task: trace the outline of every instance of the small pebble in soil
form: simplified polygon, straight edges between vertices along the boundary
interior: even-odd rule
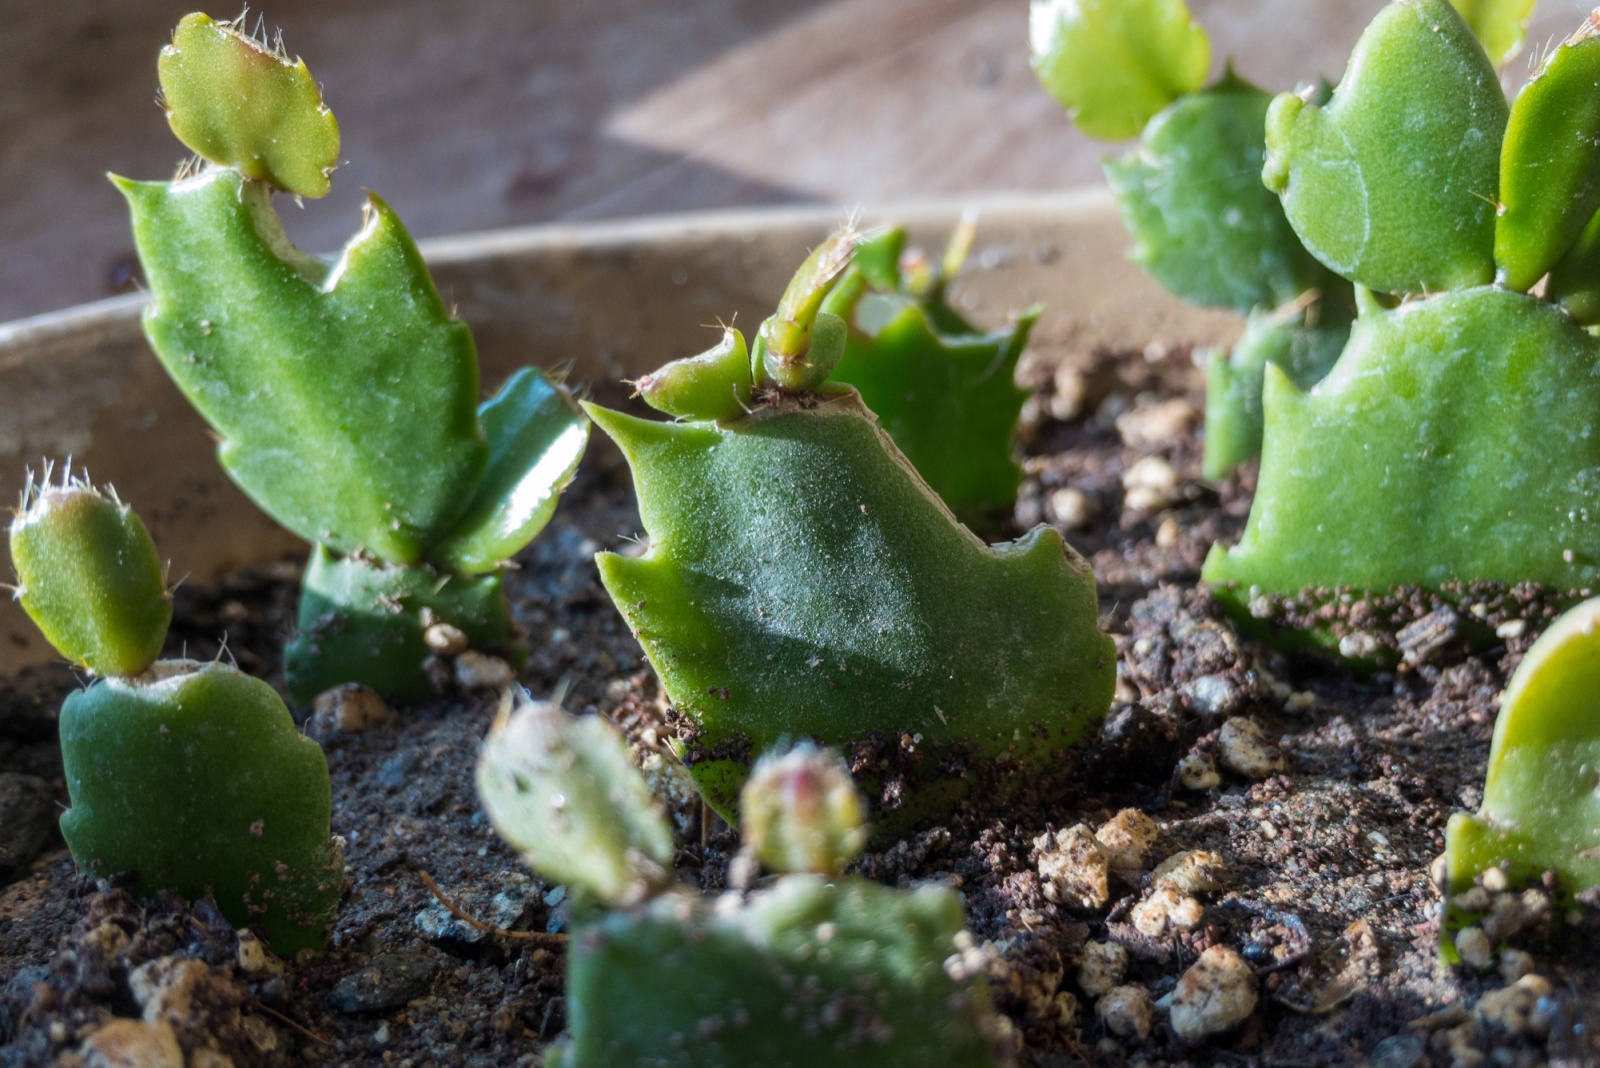
[[[1494,950],[1492,942],[1481,928],[1476,926],[1468,926],[1455,935],[1455,947],[1463,964],[1470,968],[1480,971],[1488,970],[1494,962]]]
[[[1551,911],[1550,897],[1541,889],[1531,888],[1519,894],[1507,892],[1495,895],[1487,913],[1481,920],[1483,931],[1490,941],[1498,944],[1514,937],[1548,919]]]
[[[1179,476],[1170,463],[1158,457],[1150,456],[1138,460],[1123,473],[1124,505],[1127,510],[1136,513],[1156,512],[1179,499],[1180,487]]]
[[[521,872],[506,872],[498,876],[495,891],[491,897],[476,889],[457,894],[454,898],[455,905],[482,922],[506,930],[517,930],[546,890],[542,883]],[[495,936],[458,918],[441,904],[436,902],[415,913],[413,924],[420,935],[432,942],[476,944]]]
[[[1180,784],[1189,791],[1202,792],[1217,788],[1222,782],[1211,755],[1203,752],[1191,752],[1180,760],[1177,770]]]
[[[1147,988],[1139,984],[1128,984],[1115,987],[1099,998],[1095,1004],[1096,1016],[1110,1033],[1119,1037],[1143,1040],[1149,1036],[1154,1016],[1154,1008]]]
[[[1161,938],[1171,933],[1193,930],[1200,925],[1204,917],[1204,908],[1196,899],[1167,884],[1157,886],[1151,894],[1132,908],[1128,918],[1137,931],[1149,938]]]
[[[254,975],[267,972],[271,966],[271,957],[264,944],[252,931],[244,930],[239,932],[236,956],[237,964],[241,971],[248,975]]]
[[[1525,975],[1509,986],[1484,993],[1474,1008],[1475,1016],[1487,1025],[1501,1029],[1512,1035],[1530,1035],[1542,1039],[1548,1035],[1555,1010],[1552,985],[1546,978],[1535,974]]]
[[[36,776],[5,772],[0,774],[0,886],[22,874],[44,845],[56,820],[57,810],[49,783]]]
[[[1058,489],[1052,492],[1048,500],[1049,513],[1056,524],[1068,530],[1079,530],[1087,528],[1098,516],[1099,509],[1093,499],[1078,489],[1068,487]]]
[[[1146,868],[1146,856],[1157,840],[1159,829],[1155,821],[1138,809],[1122,809],[1096,832],[1095,837],[1108,859],[1110,867],[1115,870],[1140,871]]]
[[[1414,1035],[1404,1034],[1389,1037],[1379,1042],[1373,1050],[1370,1060],[1371,1068],[1414,1068],[1423,1062],[1426,1056],[1426,1049],[1422,1040]]]
[[[1224,723],[1219,733],[1218,750],[1222,766],[1228,771],[1249,779],[1258,780],[1285,771],[1286,763],[1282,752],[1269,742],[1263,729],[1254,721],[1244,717],[1236,717]]]
[[[382,953],[370,959],[364,967],[340,980],[329,995],[330,1004],[339,1011],[348,1014],[388,1010],[399,1007],[427,993],[439,964],[431,957],[416,953]]]
[[[1533,971],[1535,964],[1532,954],[1518,948],[1509,947],[1502,949],[1500,954],[1499,971],[1502,978],[1508,983],[1513,983]]]
[[[429,625],[424,632],[424,640],[429,649],[440,656],[453,657],[465,652],[469,646],[469,641],[465,633],[459,628],[451,624],[442,622]]]
[[[1215,716],[1227,714],[1236,710],[1242,702],[1243,696],[1238,685],[1226,676],[1215,674],[1207,674],[1191,680],[1183,685],[1180,692],[1187,697],[1192,708],[1202,715]]]
[[[314,712],[306,724],[306,735],[318,741],[328,741],[341,736],[361,733],[381,726],[390,716],[389,707],[378,693],[366,685],[352,682],[334,687],[318,695],[314,703]]]
[[[1210,892],[1221,888],[1226,870],[1226,863],[1219,853],[1207,850],[1187,850],[1172,855],[1158,865],[1152,875],[1152,883],[1157,886],[1169,885],[1186,894]]]
[[[1247,962],[1234,950],[1225,946],[1211,946],[1202,953],[1197,961],[1180,978],[1172,994],[1170,1023],[1178,1037],[1186,1043],[1195,1043],[1230,1029],[1250,1016],[1257,1003],[1257,981]]]
[[[85,1040],[79,1052],[84,1068],[184,1068],[184,1055],[172,1027],[163,1021],[151,1023],[126,1018],[113,1020],[97,1030]]]
[[[1087,997],[1098,998],[1122,983],[1127,971],[1129,956],[1125,947],[1115,942],[1096,942],[1090,941],[1082,947],[1076,974],[1078,987]]]
[[[454,674],[458,684],[467,689],[497,689],[507,686],[515,680],[515,673],[504,659],[473,650],[469,650],[460,654],[454,661]]]
[[[1104,906],[1109,898],[1109,861],[1099,843],[1085,825],[1078,824],[1064,831],[1047,833],[1034,840],[1034,845],[1040,852],[1038,870],[1047,900],[1076,909],[1097,909]]]
[[[1145,404],[1145,397],[1139,397],[1140,403],[1116,417],[1115,428],[1126,446],[1137,449],[1169,446],[1178,438],[1188,435],[1198,420],[1198,412],[1186,398],[1174,398]]]

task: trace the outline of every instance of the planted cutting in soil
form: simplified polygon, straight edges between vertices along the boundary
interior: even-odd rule
[[[953,818],[861,858],[859,871],[891,885],[936,878],[963,890],[976,945],[951,966],[986,968],[1025,1064],[1478,1064],[1584,1063],[1600,1021],[1600,930],[1585,909],[1566,914],[1536,889],[1503,910],[1500,932],[1516,947],[1480,974],[1440,964],[1433,864],[1451,811],[1477,808],[1499,690],[1563,601],[1533,587],[1470,589],[1446,601],[1428,594],[1251,606],[1261,618],[1318,615],[1347,650],[1397,665],[1361,674],[1326,659],[1290,660],[1243,635],[1196,581],[1208,546],[1241,531],[1253,488],[1251,467],[1217,487],[1199,482],[1199,378],[1182,350],[1039,373],[1025,434],[1025,482],[1008,533],[1050,521],[1095,565],[1104,620],[1119,648],[1117,699],[1102,729],[998,808],[974,799]],[[53,828],[37,860],[14,862],[65,801],[53,712],[74,682],[64,666],[29,669],[0,693],[0,924],[0,1065],[67,1063],[111,1016],[167,1020],[190,1065],[207,1049],[238,1064],[532,1064],[563,1027],[564,891],[535,879],[491,830],[472,788],[478,743],[496,712],[495,663],[435,661],[445,696],[384,718],[319,723],[333,780],[335,833],[345,837],[348,886],[328,952],[277,965],[205,902],[143,901],[78,875]],[[553,522],[505,582],[532,651],[519,679],[538,695],[562,690],[567,709],[606,715],[621,725],[675,818],[680,878],[707,891],[722,890],[738,839],[702,807],[665,745],[677,726],[637,645],[597,582],[595,550],[638,551],[632,489],[619,457],[603,452],[582,471]],[[244,572],[211,589],[180,589],[168,655],[228,656],[282,688],[281,641],[293,626],[297,565]],[[902,736],[855,747],[853,768],[883,783],[877,806],[897,804],[897,766],[916,759],[917,738]],[[1248,972],[1211,984],[1180,978],[1213,945],[1236,950]],[[465,914],[523,936],[484,932],[452,914],[425,885],[424,871]],[[1241,1024],[1184,1042],[1223,1023],[1250,989],[1259,992]],[[1493,994],[1529,970],[1518,995]],[[1172,871],[1154,874],[1160,861],[1188,850]],[[1083,848],[1090,831],[1110,848]],[[151,1065],[173,1049],[142,1051]]]

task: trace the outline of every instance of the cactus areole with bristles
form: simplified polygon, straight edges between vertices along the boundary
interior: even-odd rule
[[[1094,580],[1087,565],[1052,528],[1039,527],[1011,544],[986,545],[960,524],[882,430],[853,389],[823,382],[798,391],[776,388],[771,379],[734,418],[660,423],[589,405],[590,416],[620,446],[631,466],[650,549],[641,556],[599,555],[601,578],[690,727],[683,754],[711,806],[730,816],[751,760],[784,739],[845,745],[903,737],[910,767],[901,805],[873,813],[877,828],[936,811],[960,798],[968,783],[944,771],[952,759],[1019,768],[1042,765],[1106,713],[1114,684],[1113,642],[1098,629]],[[815,348],[841,343],[817,328],[795,365],[828,365]],[[668,365],[654,378],[668,383],[683,365]],[[816,275],[809,263],[796,283]]]
[[[727,893],[714,902],[670,885],[673,845],[668,826],[615,726],[596,716],[574,716],[523,695],[497,721],[480,754],[477,777],[480,796],[494,826],[542,876],[562,880],[574,891],[573,932],[567,953],[566,1038],[545,1053],[545,1064],[576,1068],[661,1063],[730,1068],[832,1065],[848,1068],[921,1068],[927,1064],[987,1068],[999,1063],[998,1029],[980,956],[964,928],[961,895],[935,884],[902,892],[832,871],[860,846],[860,810],[839,756],[806,745],[764,766],[772,773],[752,780],[745,799],[747,841],[775,834],[794,848],[779,848],[781,875],[754,894]],[[828,874],[801,866],[814,859]]]
[[[216,430],[222,467],[273,518],[317,547],[300,611],[300,634],[286,652],[285,676],[299,701],[341,682],[361,681],[402,700],[430,694],[422,635],[431,622],[452,624],[482,646],[508,642],[512,627],[497,571],[545,526],[586,445],[588,424],[561,387],[528,368],[480,406],[476,353],[469,331],[445,306],[398,215],[370,194],[363,227],[331,264],[291,246],[272,205],[274,191],[321,196],[337,154],[337,129],[303,63],[202,15],[186,17],[160,60],[163,96],[174,132],[211,165],[169,183],[112,179],[130,203],[135,240],[152,297],[143,319],[149,342],[180,389]]]
[[[9,534],[20,603],[60,653],[104,678],[66,698],[59,717],[63,765],[71,806],[61,817],[61,831],[80,869],[101,878],[131,874],[130,890],[141,895],[172,889],[194,900],[209,893],[232,924],[254,928],[280,955],[323,945],[342,889],[342,855],[330,837],[331,795],[326,763],[318,745],[301,735],[274,689],[226,664],[157,660],[172,611],[154,544],[136,514],[83,481],[65,478],[60,485],[30,486]]]

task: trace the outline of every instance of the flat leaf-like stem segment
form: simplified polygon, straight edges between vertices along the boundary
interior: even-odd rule
[[[150,343],[184,394],[221,435],[220,462],[242,489],[278,522],[302,537],[348,554],[359,549],[392,563],[417,562],[461,514],[484,471],[488,451],[477,423],[477,366],[467,326],[449,316],[405,228],[384,203],[373,196],[366,224],[332,265],[308,256],[288,244],[264,186],[221,168],[172,185],[115,179],[132,209],[135,240],[154,297],[143,318]]]
[[[1264,420],[1262,398],[1267,363],[1277,366],[1301,392],[1309,390],[1331,370],[1347,343],[1354,314],[1354,300],[1347,283],[1329,274],[1336,286],[1334,298],[1301,299],[1275,311],[1253,313],[1231,352],[1213,352],[1207,364],[1203,465],[1204,478],[1223,479],[1235,466],[1261,453]]]
[[[473,648],[483,649],[509,642],[513,634],[500,575],[462,576],[420,565],[389,565],[351,557],[334,557],[323,545],[314,546],[304,577],[298,613],[298,633],[286,647],[284,670],[290,693],[297,702],[309,702],[326,689],[347,682],[361,682],[389,696],[406,701],[422,700],[434,692],[422,662],[430,655],[424,633],[432,621],[460,628]]]
[[[1522,88],[1513,104],[1500,160],[1500,198],[1502,207],[1496,223],[1495,254],[1501,283],[1524,292],[1546,274],[1576,241],[1600,205],[1600,35],[1596,35],[1600,12],[1595,12],[1574,36],[1554,50],[1535,76]]]
[[[1600,886],[1600,702],[1600,600],[1588,600],[1569,611],[1538,639],[1520,664],[1505,692],[1493,735],[1481,808],[1475,816],[1459,812],[1451,817],[1446,834],[1447,878],[1451,894],[1469,889],[1477,876],[1494,866],[1502,866],[1512,886],[1540,879],[1547,870],[1557,872],[1561,891],[1569,895]],[[1445,945],[1468,917],[1447,913],[1444,929]]]
[[[190,149],[213,163],[237,169],[247,176],[301,196],[320,197],[329,192],[331,172],[339,161],[339,127],[304,62],[243,34],[235,23],[218,23],[202,13],[184,16],[158,60],[163,102],[173,132]]]
[[[571,716],[552,703],[534,701],[524,693],[514,710],[504,710],[484,744],[476,771],[477,792],[497,832],[543,877],[563,883],[594,902],[613,908],[637,903],[656,890],[673,863],[674,849],[671,831],[649,787],[634,764],[627,742],[609,720],[597,715]]]
[[[1262,176],[1269,187],[1281,195],[1287,216],[1306,247],[1326,265],[1352,282],[1383,293],[1424,293],[1489,283],[1494,275],[1494,234],[1500,151],[1509,111],[1493,67],[1461,18],[1445,0],[1396,0],[1380,12],[1358,41],[1344,79],[1326,106],[1311,105],[1291,93],[1278,96],[1269,111],[1266,128],[1267,157]]]
[[[1150,118],[1184,94],[1193,92],[1202,86],[1210,60],[1209,40],[1182,0],[1033,0],[1030,7],[1030,45],[1034,71],[1045,88],[1064,106],[1077,126],[1088,136],[1105,140],[1124,140],[1137,136]]]
[[[1037,766],[1107,711],[1114,683],[1114,644],[1098,629],[1094,579],[1086,563],[1051,528],[1039,527],[1014,543],[987,547],[957,522],[873,421],[852,389],[829,395],[777,401],[735,424],[651,422],[589,405],[590,416],[621,446],[630,463],[651,549],[639,559],[600,553],[601,578],[656,669],[676,707],[701,728],[689,755],[696,782],[714,808],[731,817],[750,758],[786,737],[842,744],[902,732],[920,735],[929,750],[948,745],[978,756]]]
[[[532,541],[552,517],[562,490],[571,482],[588,442],[589,423],[565,389],[551,383],[534,367],[517,371],[496,395],[479,408],[479,421],[489,446],[489,461],[478,489],[452,534],[429,554],[431,560],[465,574],[483,574],[493,571]]]
[[[342,889],[343,858],[330,840],[331,791],[325,760],[319,746],[299,733],[285,705],[269,685],[222,664],[164,661],[138,679],[109,679],[67,697],[60,718],[62,754],[71,807],[61,818],[62,832],[80,869],[101,878],[135,871],[131,892],[145,896],[169,888],[194,900],[210,892],[230,923],[255,929],[282,957],[323,945]]]
[[[1308,587],[1383,590],[1412,582],[1434,587],[1453,580],[1536,581],[1561,590],[1600,586],[1600,436],[1593,432],[1594,413],[1600,410],[1600,343],[1553,305],[1502,289],[1484,286],[1403,305],[1393,311],[1365,307],[1333,372],[1308,393],[1302,393],[1275,367],[1267,367],[1263,456],[1256,497],[1242,541],[1233,549],[1214,547],[1203,571],[1205,582],[1238,585],[1231,595],[1245,601],[1251,588],[1287,595]]]
[[[663,896],[639,911],[618,913],[578,929],[568,954],[568,1038],[558,1057],[562,1068],[644,1064],[663,1059],[700,1068],[803,1068],[824,1064],[834,1068],[988,1068],[999,1063],[989,991],[982,975],[948,974],[944,962],[956,955],[963,922],[961,895],[939,886],[899,892],[852,877],[834,882],[813,876],[787,876],[733,910],[678,895]]]
[[[1015,384],[1016,367],[1040,308],[1027,309],[1008,327],[987,333],[974,329],[945,307],[937,320],[924,303],[905,293],[868,290],[856,281],[861,275],[845,278],[822,307],[849,322],[851,330],[833,380],[854,386],[881,425],[927,483],[962,520],[974,526],[1015,502],[1022,471],[1013,454],[1013,441],[1026,392]]]
[[[16,598],[49,641],[65,658],[100,675],[136,675],[146,671],[159,655],[172,617],[172,602],[165,585],[164,568],[145,525],[126,505],[102,495],[87,483],[69,481],[59,486],[29,487],[23,507],[10,527],[10,550],[18,581]]]
[[[1526,35],[1526,23],[1535,5],[1535,0],[1451,0],[1452,5],[1461,15],[1478,39],[1495,66],[1503,65],[1520,51]]]
[[[1349,289],[1307,252],[1289,224],[1278,198],[1259,180],[1264,156],[1263,127],[1272,96],[1229,73],[1217,85],[1182,97],[1150,121],[1135,152],[1104,166],[1124,222],[1135,242],[1131,257],[1168,291],[1191,303],[1230,308],[1242,314],[1282,306],[1309,290]]]

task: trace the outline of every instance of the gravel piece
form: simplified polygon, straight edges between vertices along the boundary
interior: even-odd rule
[[[1428,614],[1396,632],[1396,640],[1407,663],[1416,666],[1443,661],[1460,640],[1460,616],[1450,606],[1441,606]]]
[[[1170,463],[1158,457],[1150,456],[1137,461],[1124,472],[1122,480],[1125,493],[1124,504],[1126,509],[1135,512],[1153,512],[1175,502],[1179,498],[1180,483],[1179,476]]]
[[[1180,784],[1189,791],[1202,792],[1217,788],[1222,782],[1214,761],[1210,755],[1202,752],[1191,752],[1179,761],[1177,771]]]
[[[1039,875],[1044,884],[1043,892],[1046,899],[1075,909],[1099,909],[1109,900],[1109,861],[1098,841],[1085,825],[1079,824],[1064,831],[1045,834],[1033,842],[1041,852],[1038,862]]]
[[[1122,983],[1126,973],[1129,957],[1126,947],[1114,942],[1088,942],[1082,948],[1076,974],[1077,985],[1087,997],[1096,998],[1103,996]]]
[[[1379,1042],[1374,1049],[1370,1058],[1371,1068],[1415,1068],[1425,1060],[1426,1048],[1421,1039],[1414,1035],[1404,1034],[1389,1037]]]
[[[368,686],[358,683],[346,683],[323,692],[315,700],[313,713],[306,725],[306,735],[318,741],[327,741],[340,736],[356,734],[381,726],[390,716],[390,709],[379,694]]]
[[[1204,908],[1199,902],[1167,883],[1156,887],[1149,897],[1132,908],[1129,915],[1130,921],[1137,931],[1151,938],[1160,938],[1171,932],[1194,930],[1204,919]]]
[[[1548,919],[1551,909],[1550,897],[1540,889],[1527,889],[1520,894],[1506,893],[1496,895],[1481,923],[1484,932],[1490,941],[1497,944],[1512,938],[1529,928]]]
[[[1178,1037],[1186,1043],[1194,1043],[1228,1030],[1250,1016],[1257,1004],[1257,981],[1248,964],[1235,950],[1224,946],[1212,946],[1203,952],[1196,963],[1183,974],[1172,994],[1171,1007],[1171,1024]]]
[[[1219,733],[1218,748],[1222,766],[1229,771],[1246,778],[1259,780],[1284,771],[1287,766],[1282,752],[1269,742],[1263,729],[1251,719],[1236,717],[1225,722]]]
[[[1152,884],[1158,886],[1169,885],[1186,894],[1210,892],[1221,889],[1226,869],[1225,861],[1218,853],[1207,850],[1187,850],[1172,855],[1158,865],[1152,875]]]
[[[43,847],[56,820],[57,812],[52,792],[47,782],[36,776],[5,772],[0,774],[0,886],[21,875]]]
[[[515,679],[515,672],[505,660],[474,650],[467,650],[454,659],[454,673],[458,684],[467,689],[497,689],[510,685]]]
[[[429,625],[424,632],[424,640],[429,649],[440,656],[453,657],[465,652],[469,646],[469,639],[461,629],[451,624],[442,622]]]
[[[1244,695],[1235,681],[1223,675],[1209,674],[1192,679],[1181,688],[1181,692],[1187,697],[1194,710],[1202,715],[1215,716],[1222,715],[1235,711],[1242,702]]]
[[[1535,973],[1523,976],[1509,986],[1485,993],[1473,1008],[1477,1018],[1487,1025],[1498,1027],[1514,1035],[1530,1034],[1542,1039],[1548,1034],[1552,1015],[1551,1009],[1541,1005],[1541,1001],[1551,997],[1553,989],[1549,981]]]
[[[1470,926],[1461,930],[1455,937],[1455,946],[1463,964],[1477,971],[1486,971],[1494,964],[1494,951],[1493,944],[1481,927]]]
[[[1124,444],[1132,448],[1147,448],[1164,446],[1189,433],[1198,420],[1198,413],[1186,398],[1174,398],[1151,404],[1141,404],[1119,415],[1115,421],[1115,427]]]
[[[1154,1010],[1148,990],[1141,984],[1129,984],[1114,987],[1094,1003],[1096,1016],[1111,1034],[1124,1038],[1133,1038],[1142,1040],[1148,1037],[1153,1022]]]
[[[85,1040],[79,1052],[84,1068],[184,1068],[184,1055],[173,1029],[164,1022],[151,1023],[119,1017],[98,1029]]]
[[[348,1014],[379,1011],[397,1008],[427,993],[439,966],[434,958],[415,953],[385,953],[372,957],[364,967],[340,980],[329,995],[330,1004],[339,1011]]]
[[[1144,870],[1147,866],[1145,858],[1159,836],[1159,827],[1152,818],[1136,809],[1122,809],[1096,832],[1095,837],[1108,859],[1111,868],[1117,870]]]
[[[1093,499],[1078,489],[1068,487],[1054,490],[1048,498],[1049,511],[1055,523],[1069,530],[1079,530],[1088,527],[1098,516],[1099,508]]]

